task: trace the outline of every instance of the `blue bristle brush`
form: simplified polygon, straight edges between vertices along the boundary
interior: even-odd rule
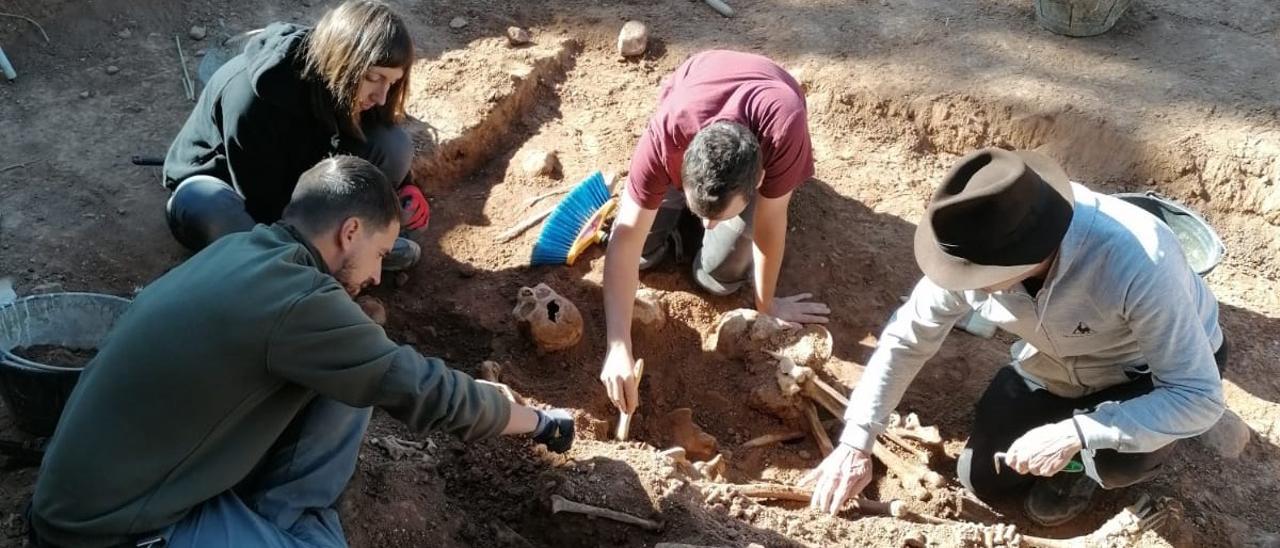
[[[580,254],[592,245],[601,241],[607,236],[605,226],[615,213],[619,200],[611,195],[611,189],[602,173],[597,171],[574,186],[548,217],[531,254],[531,265],[573,264]]]

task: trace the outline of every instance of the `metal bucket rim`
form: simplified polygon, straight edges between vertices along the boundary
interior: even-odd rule
[[[6,349],[0,349],[0,365],[5,365],[20,369],[53,372],[74,372],[83,371],[84,367],[66,367],[40,363],[29,360],[15,354]],[[57,292],[26,296],[0,306],[0,313],[10,307],[16,306],[21,303],[67,297],[87,297],[118,301],[126,305],[130,304],[132,300],[114,295],[91,292]]]

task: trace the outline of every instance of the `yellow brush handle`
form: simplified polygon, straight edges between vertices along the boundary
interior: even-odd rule
[[[609,220],[613,218],[619,205],[617,197],[610,199],[596,211],[585,226],[579,237],[574,243],[567,256],[566,264],[573,265],[576,260],[587,248],[596,243],[603,241],[607,234],[605,226]]]

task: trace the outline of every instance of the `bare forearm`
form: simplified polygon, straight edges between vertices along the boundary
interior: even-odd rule
[[[780,230],[775,227],[757,225],[754,233],[753,268],[756,308],[759,312],[770,314],[776,290],[776,286],[780,271],[785,250],[785,240],[786,236],[785,219]]]
[[[633,251],[629,248],[625,231],[635,229],[622,229],[610,243],[606,256],[603,286],[607,344],[610,348],[619,347],[629,350],[631,346],[631,326],[635,295],[639,282],[639,248]]]

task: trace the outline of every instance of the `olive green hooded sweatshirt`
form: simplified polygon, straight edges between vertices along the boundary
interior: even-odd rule
[[[74,390],[48,449],[36,484],[32,523],[42,540],[60,546],[110,546],[127,542],[180,520],[191,508],[234,487],[259,463],[300,410],[318,394],[358,407],[379,406],[415,430],[444,430],[469,441],[499,435],[509,420],[509,402],[495,390],[391,340],[360,309],[327,270],[318,252],[290,227],[278,224],[224,237],[142,290],[112,331]]]

